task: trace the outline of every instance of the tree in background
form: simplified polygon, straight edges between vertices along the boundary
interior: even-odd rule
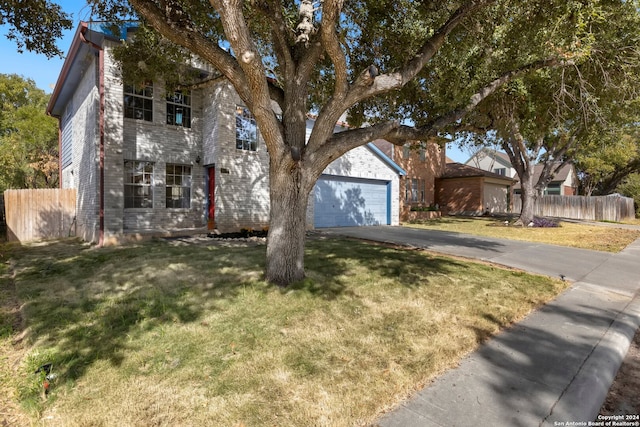
[[[625,181],[630,175],[640,172],[640,140],[638,129],[630,129],[631,125],[614,130],[610,133],[594,136],[594,140],[586,141],[589,146],[589,150],[582,150],[576,154],[575,162],[581,185],[581,192],[585,195],[606,195],[617,191],[617,187]]]
[[[37,88],[33,81],[17,75],[0,74],[0,192],[10,188],[54,188],[58,186],[58,144],[57,123],[55,119],[46,115],[45,110],[49,97],[45,92]]]
[[[637,103],[639,79],[640,39],[637,29],[640,21],[636,5],[620,4],[618,8],[606,9],[601,7],[577,9],[570,16],[577,28],[590,29],[584,38],[576,36],[571,50],[558,46],[554,47],[565,57],[566,66],[561,68],[546,68],[512,80],[483,101],[473,112],[463,119],[460,128],[467,133],[467,141],[483,144],[497,142],[508,156],[519,177],[521,185],[522,210],[516,224],[527,225],[534,219],[534,202],[553,178],[567,163],[579,158],[590,158],[592,165],[607,163],[602,154],[606,151],[610,153],[617,150],[612,144],[613,138],[638,117]],[[534,182],[534,169],[535,165],[543,165],[538,180]],[[598,141],[600,151],[596,154],[594,141]],[[621,146],[621,140],[616,143]]]
[[[640,218],[640,172],[636,172],[627,176],[616,188],[619,193],[627,197],[630,197],[634,199],[636,212],[636,218]]]
[[[72,22],[68,14],[63,11],[61,6],[48,0],[32,0],[28,1],[4,0],[0,2],[0,25],[5,25],[8,30],[6,37],[15,41],[19,52],[26,50],[44,54],[48,57],[59,56],[63,54],[56,44],[56,40],[61,38],[63,30],[71,28]]]

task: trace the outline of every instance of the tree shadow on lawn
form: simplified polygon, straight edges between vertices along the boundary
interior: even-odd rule
[[[355,239],[331,237],[319,239],[317,245],[314,240],[308,241],[306,247],[305,265],[308,279],[292,285],[288,289],[303,289],[314,295],[320,296],[326,299],[334,299],[343,294],[352,295],[351,283],[357,280],[357,269],[363,267],[385,278],[394,279],[406,287],[411,288],[429,285],[431,276],[451,274],[467,269],[469,265],[448,258],[431,256],[421,251],[408,248],[401,248],[374,242],[367,242]]]
[[[80,379],[89,367],[101,359],[119,367],[126,351],[134,346],[137,337],[163,324],[186,323],[196,322],[206,313],[220,309],[219,302],[236,298],[250,277],[242,266],[261,254],[251,253],[243,258],[237,249],[210,251],[205,248],[185,247],[175,248],[165,244],[153,243],[118,248],[82,249],[79,243],[66,241],[47,244],[43,246],[18,249],[14,255],[16,272],[15,285],[27,328],[19,337],[37,345],[38,350],[27,361],[27,368],[33,372],[40,364],[53,363],[58,377],[70,380]],[[205,268],[209,268],[210,274],[202,274]],[[213,253],[208,264],[207,253]]]
[[[84,376],[87,370],[98,361],[106,361],[115,366],[121,366],[127,352],[136,348],[136,339],[152,329],[167,324],[196,322],[239,297],[247,285],[261,292],[271,292],[274,288],[262,281],[265,257],[265,246],[226,247],[215,245],[172,246],[165,242],[154,242],[131,246],[94,249],[74,241],[61,241],[39,246],[18,248],[12,256],[15,260],[16,292],[23,305],[27,329],[22,336],[38,346],[27,361],[27,369],[32,372],[43,363],[52,363],[60,379],[74,381]],[[468,264],[415,251],[345,239],[332,238],[307,241],[306,264],[309,278],[280,291],[285,293],[295,289],[329,301],[343,296],[358,298],[354,289],[358,285],[353,266],[376,272],[379,277],[392,279],[409,288],[429,286],[432,276],[453,274],[468,269]]]

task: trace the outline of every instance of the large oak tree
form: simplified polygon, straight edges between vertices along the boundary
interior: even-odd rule
[[[270,155],[270,227],[267,246],[266,279],[284,286],[304,277],[304,238],[308,197],[317,179],[328,164],[348,151],[377,138],[385,138],[395,143],[427,138],[446,131],[497,89],[514,78],[538,69],[565,65],[580,43],[587,43],[590,33],[575,16],[596,11],[600,2],[545,1],[507,2],[481,0],[433,2],[398,1],[352,2],[329,0],[314,5],[309,1],[235,0],[189,1],[167,0],[153,1],[129,0],[135,14],[163,38],[196,55],[216,68],[234,87],[255,117]],[[96,6],[110,19],[124,11],[111,3],[97,2]],[[354,128],[334,135],[335,124],[345,112]],[[305,138],[306,116],[311,109],[318,115],[308,142]],[[279,104],[281,115],[273,113],[272,100]]]
[[[392,0],[360,1],[326,0],[314,4],[309,0],[161,0],[91,1],[95,15],[108,20],[136,17],[143,28],[133,42],[155,46],[154,52],[177,56],[170,43],[210,64],[231,83],[256,120],[269,152],[271,217],[267,248],[266,279],[281,286],[304,278],[304,241],[308,196],[325,166],[351,149],[381,137],[399,145],[453,131],[463,117],[504,84],[520,76],[542,68],[567,66],[567,58],[589,40],[590,30],[581,26],[580,14],[636,2],[581,0],[548,0],[508,1],[504,0],[428,1]],[[162,54],[152,58],[148,51],[143,70],[162,70]],[[352,128],[334,135],[335,123],[346,113]],[[315,125],[307,142],[305,137],[306,117],[310,111],[316,115]],[[272,100],[279,104],[280,115],[273,111]]]

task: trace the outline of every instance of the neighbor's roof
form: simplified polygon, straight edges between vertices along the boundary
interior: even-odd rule
[[[497,179],[507,182],[513,182],[514,179],[467,165],[459,163],[447,163],[445,166],[445,171],[441,178],[445,179],[460,178],[483,177]]]
[[[481,154],[494,159],[503,165],[508,167],[512,167],[509,157],[506,153],[484,147],[480,149],[464,163],[467,164],[473,161],[473,159],[481,155]]]
[[[573,171],[573,164],[567,163],[554,175],[550,183],[560,183],[564,182]],[[536,164],[534,167],[534,171],[533,182],[537,183],[539,179],[543,169],[544,165],[542,164]],[[515,187],[516,188],[520,188],[520,184],[519,180]]]

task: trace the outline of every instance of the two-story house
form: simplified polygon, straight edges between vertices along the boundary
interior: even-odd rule
[[[268,154],[255,121],[229,83],[223,81],[205,88],[167,92],[160,80],[137,87],[122,81],[111,50],[122,40],[110,32],[106,24],[84,22],[79,25],[47,108],[49,114],[59,119],[61,187],[77,189],[76,213],[77,233],[83,240],[107,243],[138,235],[202,232],[215,228],[223,232],[248,228],[259,229],[269,226],[269,193]],[[400,177],[406,173],[372,143],[350,151],[327,167],[310,196],[307,224],[311,227],[382,224],[399,224],[399,197]],[[202,74],[213,72],[203,67]],[[308,132],[314,124],[309,119]]]
[[[500,175],[515,179],[517,181],[514,186],[514,194],[521,194],[520,185],[518,175],[507,154],[493,149],[485,148],[481,148],[464,164]],[[566,163],[552,178],[552,179],[543,190],[543,195],[577,195],[578,181],[575,169],[572,163]],[[543,164],[536,164],[534,167],[534,183],[538,181],[543,168]]]

